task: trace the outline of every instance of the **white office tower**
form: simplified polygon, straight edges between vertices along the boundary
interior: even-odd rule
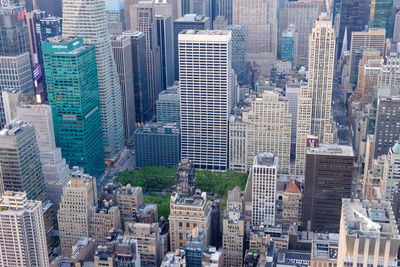
[[[394,194],[398,187],[400,180],[400,141],[396,141],[395,145],[389,150],[388,155],[384,158],[383,181],[383,199],[389,201],[393,201]]]
[[[331,110],[332,93],[335,53],[335,36],[331,21],[324,12],[316,22],[309,39],[309,52],[308,85],[311,94],[312,100],[311,134],[319,137],[322,143],[333,143],[333,128]]]
[[[379,203],[376,201],[369,202],[368,200],[361,201],[358,199],[343,199],[339,234],[339,243],[337,259],[337,266],[370,266],[376,267],[380,266],[391,267],[397,266],[397,256],[400,243],[400,237],[390,202],[383,201]]]
[[[252,181],[252,214],[251,225],[275,225],[275,209],[276,187],[278,160],[272,153],[264,152],[255,157],[253,165],[250,173]]]
[[[62,255],[67,257],[71,256],[72,251],[72,247],[81,237],[89,237],[89,210],[91,206],[95,206],[97,203],[97,195],[96,180],[91,176],[83,173],[83,171],[77,167],[74,167],[71,175],[71,179],[63,189],[58,216],[59,231]]]
[[[46,237],[43,214],[43,209],[41,201],[37,201],[27,200],[26,193],[22,192],[15,192],[7,191],[2,196],[0,200],[0,245],[1,249],[0,258],[0,266],[36,266],[45,267],[49,265]]]
[[[179,62],[181,117],[181,158],[186,158],[192,161],[198,169],[226,170],[228,162],[228,117],[230,112],[232,84],[231,57],[231,31],[187,30],[181,33],[178,38],[179,46]]]
[[[108,30],[106,15],[105,0],[63,0],[63,35],[70,36],[78,36],[83,37],[85,44],[95,45],[96,49],[96,56],[98,80],[100,97],[100,106],[105,157],[109,161],[114,161],[124,148],[124,121],[121,89],[115,63],[113,57]]]
[[[302,85],[300,88],[300,92],[298,96],[297,105],[296,135],[295,165],[292,171],[296,174],[301,175],[305,173],[305,164],[307,144],[307,136],[309,136],[311,132],[312,103],[311,93],[307,85]]]
[[[62,158],[61,149],[56,147],[55,140],[52,114],[50,105],[33,105],[29,106],[27,105],[22,107],[17,107],[17,114],[19,119],[28,122],[35,127],[36,138],[38,144],[44,179],[45,181],[48,199],[54,204],[54,212],[58,211],[60,200],[61,202],[62,189],[67,183],[69,179],[70,170],[64,158]]]
[[[254,63],[254,66],[260,71],[260,75],[265,76],[269,76],[273,61],[276,59],[277,51],[277,0],[232,0],[232,9],[233,24],[238,25],[244,25],[248,27],[247,40],[247,46],[246,59]]]

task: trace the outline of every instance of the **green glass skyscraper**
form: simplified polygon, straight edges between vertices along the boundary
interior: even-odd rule
[[[85,173],[98,177],[105,171],[104,159],[102,129],[101,123],[99,93],[95,49],[95,45],[83,45],[83,39],[74,37],[56,36],[43,43],[43,52],[46,80],[48,88],[48,101],[52,108],[55,136],[57,146],[61,148],[63,157],[66,159],[70,167],[77,166],[84,168]]]
[[[370,17],[370,28],[381,28],[386,30],[386,37],[391,39],[392,35],[393,11],[394,9],[393,4],[393,0],[371,0]]]

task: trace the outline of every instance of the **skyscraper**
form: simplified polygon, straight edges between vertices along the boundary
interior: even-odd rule
[[[46,200],[46,191],[37,141],[34,127],[24,122],[15,120],[10,124],[5,126],[0,132],[0,160],[1,172],[0,177],[6,191],[11,191],[26,192],[26,197],[30,200],[39,200],[43,202]]]
[[[400,182],[400,141],[397,140],[394,145],[389,151],[387,156],[384,159],[384,164],[382,184],[383,190],[383,199],[389,201],[393,201],[394,194],[397,189]]]
[[[47,15],[59,17],[62,17],[63,8],[62,1],[60,0],[35,0],[37,5],[37,8],[42,11],[45,11]]]
[[[296,67],[302,65],[307,66],[308,62],[309,44],[309,36],[311,33],[317,19],[322,11],[323,7],[323,1],[319,0],[302,0],[298,1],[292,1],[288,2],[288,16],[287,25],[293,25],[294,29],[297,33],[296,48],[295,58],[294,63]]]
[[[96,58],[98,82],[100,101],[101,120],[103,133],[104,155],[107,161],[115,161],[117,157],[124,148],[124,132],[123,107],[121,99],[122,95],[115,63],[113,59],[112,51],[108,32],[105,5],[105,1],[101,0],[91,1],[93,0],[65,0],[63,3],[63,35],[68,36],[78,36],[83,38],[86,45],[94,45],[96,50]]]
[[[44,223],[42,202],[38,201],[27,200],[26,192],[14,192],[8,191],[1,196],[0,203],[0,242],[2,245],[2,252],[0,255],[0,266],[41,266],[45,267],[49,266],[45,227]]]
[[[312,102],[311,130],[311,134],[318,136],[322,142],[327,143],[333,142],[333,128],[331,110],[332,94],[335,53],[335,37],[331,21],[326,16],[322,15],[317,20],[310,36],[309,51],[309,60],[308,64],[309,68],[308,77],[308,87],[311,94]]]
[[[132,59],[134,92],[136,123],[144,123],[152,118],[152,113],[151,104],[149,99],[148,78],[146,60],[146,44],[145,35],[141,32],[133,30],[123,32],[123,35],[128,37],[131,41],[132,55]]]
[[[371,0],[370,14],[369,21],[369,27],[372,28],[382,28],[386,30],[386,35],[387,39],[392,37],[393,17],[393,13],[394,9],[393,0]]]
[[[68,181],[70,172],[65,160],[61,154],[61,149],[56,146],[54,132],[53,119],[50,106],[46,105],[30,105],[30,106],[17,107],[18,118],[29,123],[35,127],[36,137],[40,154],[40,159],[42,166],[43,173],[48,199],[53,203],[55,213],[58,209],[59,203],[61,200],[62,189]]]
[[[158,44],[160,48],[161,64],[161,76],[162,80],[161,82],[163,90],[167,88],[168,86],[172,86],[174,82],[175,75],[174,74],[175,69],[174,64],[175,63],[174,58],[174,54],[173,47],[174,49],[173,31],[173,27],[172,20],[171,16],[156,15],[157,35]]]
[[[47,38],[54,37],[62,34],[62,18],[60,17],[45,17],[47,18],[42,18],[40,21],[40,25],[38,30],[41,38],[41,42],[47,40]]]
[[[337,232],[339,228],[339,216],[341,209],[342,198],[347,198],[351,197],[351,191],[353,180],[353,165],[355,158],[352,146],[320,144],[321,145],[308,149],[306,159],[305,183],[303,195],[302,218],[302,224],[307,230],[309,226],[311,231],[316,231],[323,232],[327,231],[332,232]]]
[[[247,76],[246,54],[247,46],[246,40],[247,32],[247,26],[239,25],[228,25],[226,29],[232,31],[232,67],[235,72],[237,79],[240,84],[246,84]]]
[[[228,119],[231,106],[231,81],[232,77],[231,62],[231,33],[227,31],[186,30],[179,35],[179,61],[181,112],[181,158],[189,158],[197,168],[220,170],[226,170],[228,163]]]
[[[399,120],[400,112],[400,97],[380,97],[378,99],[376,120],[375,127],[374,155],[376,159],[378,156],[385,155],[389,152],[389,149],[393,147],[395,143],[399,138],[400,134]]]
[[[217,10],[216,15],[221,16],[223,16],[227,21],[228,25],[232,24],[233,22],[233,9],[232,4],[233,0],[219,0],[219,1],[217,4]],[[216,0],[215,2],[217,2]]]
[[[177,19],[173,22],[174,45],[174,51],[175,55],[174,60],[175,60],[174,64],[175,70],[175,80],[178,81],[179,79],[179,56],[178,35],[184,30],[204,30],[212,28],[212,23],[211,18],[201,15],[192,14],[188,14],[184,16]]]
[[[246,25],[248,28],[247,45],[247,56],[248,60],[253,61],[257,64],[256,68],[260,73],[262,75],[269,75],[271,63],[276,59],[277,51],[277,0],[267,0],[263,1],[255,0],[232,0],[233,12],[233,24],[242,25]]]
[[[344,37],[345,32],[347,32],[347,40],[351,41],[352,32],[357,31],[363,31],[368,24],[369,14],[369,8],[370,0],[341,0],[340,7],[340,26],[337,47],[337,58],[340,58],[340,54],[341,54]],[[346,50],[350,49],[346,46]]]
[[[176,86],[169,87],[165,90],[160,93],[158,99],[156,103],[157,122],[168,123],[176,123],[179,127],[180,123],[180,100],[179,85],[174,85]]]
[[[84,45],[82,38],[57,36],[49,39],[49,42],[43,43],[43,50],[49,103],[52,108],[56,143],[61,149],[62,153],[70,167],[77,166],[84,168],[86,173],[98,177],[104,172],[104,153],[102,149],[103,145],[101,132],[100,115],[100,106],[98,86],[95,49],[93,45]]]
[[[132,44],[131,40],[129,36],[123,35],[118,36],[113,36],[111,39],[111,44],[113,49],[115,62],[116,63],[117,71],[119,76],[122,93],[122,99],[124,115],[124,119],[125,141],[130,142],[132,138],[135,127],[136,120],[135,109],[135,104],[133,76],[133,67]]]
[[[205,252],[205,243],[206,245],[204,229],[199,229],[196,227],[197,228],[193,228],[191,234],[190,233],[186,239],[185,249],[186,265],[186,266],[195,267],[202,267],[203,252]]]
[[[275,225],[275,209],[276,187],[278,167],[278,159],[271,153],[264,152],[256,156],[254,159],[253,165],[250,173],[252,181],[252,212],[251,225]]]
[[[96,182],[95,178],[83,173],[81,169],[74,167],[71,176],[71,178],[67,185],[63,189],[63,193],[61,199],[60,208],[57,216],[58,220],[61,247],[63,255],[68,257],[71,256],[72,248],[76,241],[83,237],[89,237],[89,207],[97,205],[97,195]]]
[[[152,116],[154,115],[156,100],[162,88],[161,69],[161,63],[160,48],[157,33],[157,24],[155,16],[155,7],[152,1],[147,2],[143,1],[131,6],[130,18],[131,22],[131,29],[143,32],[146,42],[146,59],[147,73],[149,97],[150,106],[152,111]]]

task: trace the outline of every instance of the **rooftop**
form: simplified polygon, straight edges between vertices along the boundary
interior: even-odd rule
[[[361,201],[358,199],[342,199],[342,209],[344,220],[346,235],[351,236],[356,236],[358,237],[363,236],[367,238],[375,238],[379,237],[400,240],[400,238],[395,219],[390,203],[385,201],[379,203],[376,201],[369,202],[368,200]]]
[[[227,36],[231,34],[230,31],[222,30],[194,30],[190,29],[188,30],[184,30],[179,34],[182,35],[194,35],[217,36]]]
[[[16,119],[12,121],[11,122],[11,123],[6,125],[3,129],[0,130],[0,136],[16,136],[28,129],[32,127],[27,123]]]
[[[347,156],[352,157],[354,156],[354,152],[352,146],[347,145],[329,144],[321,144],[321,143],[316,147],[310,148],[307,150],[307,154],[331,155],[342,156]]]
[[[187,14],[175,20],[177,22],[204,22],[210,19],[209,18],[203,15],[191,14]]]
[[[194,206],[202,207],[207,200],[205,191],[203,194],[200,190],[196,190],[196,193],[193,195],[189,197],[184,197],[179,194],[180,193],[174,192],[172,193],[171,198],[171,202],[177,205]]]
[[[277,166],[277,157],[274,157],[274,154],[269,152],[262,152],[264,153],[260,153],[255,159],[257,165],[268,166]]]
[[[144,125],[139,127],[135,132],[135,134],[166,134],[164,135],[169,134],[178,135],[180,132],[179,127],[174,123],[163,123],[157,122],[159,123],[147,123]]]

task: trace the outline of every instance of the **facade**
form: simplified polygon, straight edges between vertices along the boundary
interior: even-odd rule
[[[303,194],[302,219],[302,226],[313,231],[326,232],[324,231],[337,232],[339,228],[339,217],[341,202],[342,198],[347,198],[351,197],[351,191],[353,180],[353,166],[355,158],[352,146],[337,145],[335,144],[318,144],[320,145],[307,150],[306,163],[305,182]]]
[[[28,30],[25,19],[18,19],[18,15],[25,11],[23,6],[7,5],[6,3],[0,7],[0,56],[17,56],[27,52],[29,52],[29,39]]]
[[[77,36],[82,37],[86,45],[95,45],[97,71],[98,89],[100,99],[100,103],[99,107],[101,115],[101,120],[103,136],[104,154],[108,164],[116,160],[116,159],[124,148],[124,126],[122,98],[121,90],[115,63],[113,59],[112,51],[107,26],[105,3],[103,0],[98,0],[94,2],[91,0],[67,0],[62,2],[63,10],[63,18],[62,33],[66,36]],[[98,165],[98,169],[102,172],[103,168]],[[98,161],[100,165],[101,160],[99,156]],[[100,146],[100,142],[96,145]]]
[[[357,77],[359,62],[362,56],[363,50],[370,49],[374,49],[379,51],[381,56],[385,55],[384,54],[385,48],[385,39],[386,33],[385,29],[369,29],[369,31],[358,31],[352,32],[351,37],[347,40],[351,40],[350,53],[349,74],[350,72],[350,82],[355,84],[357,81]]]
[[[393,202],[393,198],[400,182],[400,141],[397,140],[394,146],[389,150],[388,154],[384,159],[383,177],[382,186],[383,189],[382,196],[384,200]]]
[[[59,36],[60,37],[49,38],[49,42],[43,43],[43,47],[47,88],[49,103],[52,108],[56,145],[61,148],[62,154],[70,166],[78,166],[84,168],[85,172],[93,176],[98,177],[104,173],[104,153],[102,149],[103,145],[102,138],[100,116],[101,116],[100,107],[96,64],[95,49],[93,45],[89,46],[83,45],[82,38],[65,37]],[[74,132],[74,138],[71,140],[71,132]]]
[[[205,238],[205,246],[207,247],[211,239],[211,204],[208,200],[205,192],[202,193],[197,190],[194,195],[189,197],[184,197],[176,192],[172,193],[170,203],[170,214],[169,218],[170,232],[170,250],[175,251],[180,248],[184,248],[187,236],[191,233],[193,229],[197,227],[204,230]]]
[[[386,57],[386,62],[383,64],[381,72],[378,77],[378,84],[377,82],[378,87],[385,87],[387,88],[392,87],[396,87],[400,86],[400,56],[392,56],[390,55]]]
[[[377,158],[379,156],[388,154],[390,148],[394,146],[395,142],[400,135],[400,129],[398,126],[398,119],[400,115],[400,98],[396,97],[380,98],[379,97],[378,102],[375,129],[374,154],[374,158]]]
[[[359,264],[363,266],[371,265],[374,266],[380,265],[387,266],[397,266],[397,255],[400,243],[400,239],[394,215],[390,203],[384,201],[380,203],[373,201],[371,204],[368,200],[362,202],[358,199],[343,199],[340,223],[339,242],[337,266],[353,266]]]
[[[281,60],[286,61],[294,62],[296,49],[295,50],[296,38],[297,37],[294,31],[294,30],[289,29],[284,31],[283,31],[282,35],[281,52]]]
[[[175,77],[175,81],[179,81],[179,56],[178,35],[184,30],[205,30],[212,29],[212,22],[210,18],[203,15],[187,14],[177,19],[173,22],[174,48],[174,54],[175,52],[174,61],[174,65],[175,71],[174,73]]]
[[[300,92],[301,84],[302,83],[298,82],[294,81],[295,82],[288,82],[286,85],[286,98],[288,102],[289,114],[290,114],[292,118],[291,123],[291,144],[295,147],[296,140],[297,124],[297,118],[298,100]]]
[[[205,251],[205,239],[204,230],[202,229],[195,228],[191,231],[193,232],[187,236],[186,240],[185,249],[185,253],[186,265],[188,266],[197,267],[201,267],[202,265],[203,252]]]
[[[160,230],[157,223],[153,224],[151,223],[129,223],[128,228],[125,232],[125,237],[137,240],[138,246],[138,251],[140,255],[141,266],[159,266],[164,256],[162,254],[161,241]]]
[[[20,192],[14,192],[8,191],[2,195],[0,202],[0,241],[2,245],[2,252],[0,255],[0,266],[41,266],[45,267],[49,266],[49,262],[47,248],[45,226],[43,216],[42,205],[40,201],[33,201],[27,199],[26,193]]]
[[[338,1],[340,6],[340,12],[339,31],[337,47],[337,58],[340,58],[343,49],[348,51],[349,47],[345,47],[342,49],[344,39],[345,40],[352,41],[352,33],[355,32],[363,31],[368,24],[369,14],[370,14],[369,9],[370,0],[341,0],[343,1]],[[347,34],[345,38],[345,33]]]
[[[247,123],[233,116],[231,116],[229,120],[229,168],[235,171],[242,172],[246,173],[248,169],[246,164],[247,158],[247,141],[248,143],[247,134]]]
[[[180,159],[180,137],[179,128],[174,124],[149,123],[141,126],[134,132],[135,148],[136,155],[135,158],[137,167],[150,166],[161,166],[172,167],[177,165]]]
[[[61,247],[63,256],[71,257],[72,247],[80,238],[89,237],[89,222],[90,224],[89,211],[90,207],[97,204],[97,191],[95,178],[83,173],[81,169],[74,167],[70,180],[67,185],[63,189],[63,193],[61,198],[60,207],[57,215],[58,221]]]
[[[386,30],[386,37],[388,38],[392,38],[392,34],[394,5],[394,1],[392,0],[372,0],[371,2],[369,22],[369,27],[372,28],[381,28]]]
[[[240,189],[236,186],[234,189],[228,192],[228,200],[227,204],[226,213],[223,219],[223,236],[222,240],[223,254],[223,266],[229,267],[232,266],[239,267],[243,266],[244,240],[244,235],[245,227],[244,223],[243,206]]]
[[[161,62],[161,76],[162,80],[161,82],[163,90],[170,86],[174,84],[175,77],[174,73],[175,69],[174,64],[175,63],[174,59],[174,55],[175,55],[173,50],[174,46],[173,33],[173,24],[172,20],[171,15],[162,15],[156,14],[155,18],[157,26],[157,36],[158,44],[160,48]]]
[[[397,11],[394,17],[393,35],[393,41],[396,42],[400,42],[400,10],[397,10]]]
[[[41,162],[48,200],[53,203],[54,211],[57,212],[61,201],[62,189],[68,183],[70,176],[69,177],[70,172],[69,167],[65,160],[62,156],[60,147],[56,147],[52,113],[50,105],[32,105],[30,106],[17,107],[18,118],[24,121],[27,121],[35,127],[36,137],[40,155],[40,162]]]
[[[299,226],[301,225],[302,203],[302,199],[303,195],[302,193],[301,186],[296,180],[291,180],[287,185],[285,190],[282,195],[282,228],[287,231],[291,225],[294,224]]]
[[[46,189],[40,159],[40,155],[34,127],[24,122],[15,120],[10,124],[5,126],[0,132],[0,159],[1,173],[0,177],[5,191],[25,192],[28,200],[38,200],[44,202],[47,198]]]
[[[53,16],[62,17],[62,10],[63,4],[62,6],[62,1],[58,0],[55,1],[51,0],[36,0],[37,8],[40,10],[45,11],[47,15]]]
[[[308,85],[312,100],[311,134],[318,136],[323,143],[329,143],[333,142],[333,127],[331,111],[333,79],[335,60],[335,40],[336,42],[331,20],[324,16],[322,14],[318,20],[317,20],[310,36],[309,58],[308,65],[309,69],[308,76]]]
[[[226,170],[228,166],[228,120],[231,107],[232,88],[231,47],[231,33],[227,31],[199,31],[187,30],[179,34],[179,51],[181,118],[181,157],[190,159],[198,169]],[[219,62],[218,66],[214,62]],[[207,78],[203,75],[207,74]]]
[[[121,229],[121,225],[120,212],[118,206],[110,206],[114,203],[105,202],[100,206],[91,206],[89,209],[89,236],[98,244],[106,244],[106,239],[110,230],[115,229]]]
[[[162,85],[161,70],[161,53],[157,33],[157,22],[155,16],[155,4],[151,1],[139,1],[138,4],[130,5],[130,17],[131,29],[138,30],[144,34],[146,42],[146,60],[149,97],[149,99],[152,112],[152,116],[154,115],[156,100],[159,94],[163,88]]]
[[[228,25],[225,30],[230,30],[232,33],[232,67],[235,72],[237,79],[240,84],[246,84],[247,76],[246,59],[247,41],[246,43],[247,31],[247,26],[241,25]],[[233,2],[232,0],[228,0],[229,1]],[[226,2],[227,0],[222,0]]]
[[[45,17],[40,20],[39,29],[41,30],[38,32],[42,41],[48,40],[46,39],[48,38],[58,36],[62,34],[62,18],[60,17]]]
[[[276,184],[278,168],[278,158],[271,153],[261,153],[254,158],[254,162],[250,174],[252,177],[252,212],[251,225],[275,225],[275,212]]]
[[[313,237],[311,249],[311,256],[310,267],[316,267],[318,266],[323,267],[337,267],[338,248],[339,244],[339,234],[331,233],[326,235],[314,235]]]
[[[142,187],[133,187],[129,184],[121,187],[116,191],[116,201],[120,212],[120,216],[123,222],[129,221],[133,221],[134,215],[137,210],[143,205],[143,198]]]
[[[144,123],[152,118],[152,111],[150,102],[149,98],[150,94],[148,86],[148,77],[146,64],[146,44],[145,35],[141,32],[133,30],[123,32],[123,35],[129,37],[131,41],[132,55],[132,65],[134,93],[136,123]]]
[[[294,29],[297,36],[297,40],[295,40],[295,55],[294,66],[307,66],[308,62],[309,40],[309,36],[311,33],[316,21],[321,13],[323,8],[323,1],[319,0],[316,1],[312,0],[302,0],[300,1],[292,1],[288,2],[288,8],[287,25],[294,25]]]
[[[176,123],[179,127],[180,123],[180,98],[179,85],[174,85],[176,86],[169,87],[165,90],[160,93],[157,100],[156,104],[157,122],[166,123]]]
[[[279,160],[278,172],[289,173],[290,169],[291,122],[291,116],[289,112],[288,100],[280,96],[278,92],[268,91],[264,91],[260,96],[252,101],[251,108],[248,112],[243,112],[241,117],[231,117],[230,122],[230,163],[230,168],[238,169],[238,159],[241,158],[245,160],[240,164],[244,165],[246,170],[250,169],[256,156],[260,153],[265,152],[269,152],[274,153]],[[238,129],[244,123],[246,133],[239,133]],[[238,139],[238,135],[247,137],[243,141],[245,142],[244,146]],[[243,158],[242,153],[245,152]]]
[[[247,26],[248,30],[247,41],[247,60],[251,61],[256,63],[261,75],[267,75],[269,70],[270,65],[267,63],[271,63],[276,59],[277,51],[277,21],[278,23],[277,14],[277,1],[273,0],[264,1],[252,0],[232,0],[232,12],[233,24]]]
[[[124,115],[124,131],[125,141],[127,142],[131,141],[135,127],[136,120],[135,109],[135,95],[133,79],[133,70],[132,43],[130,38],[126,35],[122,35],[111,38],[111,44],[113,51],[117,70],[119,77],[122,94],[122,99]]]

